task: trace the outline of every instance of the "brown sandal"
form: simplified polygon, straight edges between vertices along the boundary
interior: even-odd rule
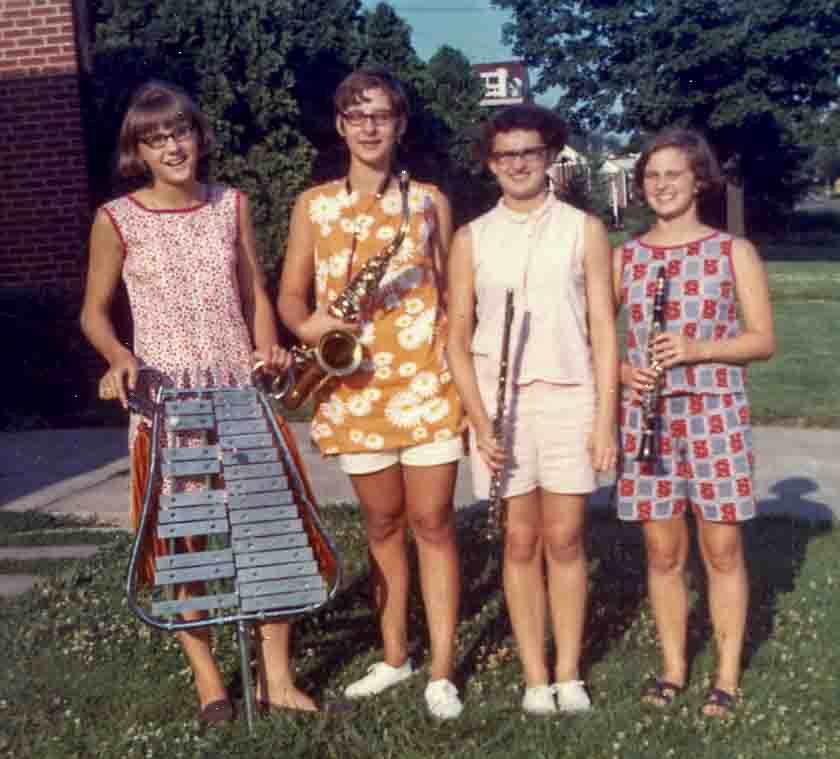
[[[197,713],[197,719],[200,724],[206,726],[211,726],[231,722],[235,719],[235,711],[231,702],[226,699],[220,699],[209,703]]]
[[[719,688],[712,688],[702,709],[702,713],[705,717],[723,719],[733,716],[737,700],[737,696]],[[711,709],[716,711],[709,711]]]
[[[642,702],[658,708],[665,708],[671,705],[674,701],[684,690],[684,686],[681,686],[667,680],[657,679],[642,691]]]

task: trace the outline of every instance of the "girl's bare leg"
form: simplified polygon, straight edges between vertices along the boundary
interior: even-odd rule
[[[214,701],[227,700],[228,696],[221,673],[213,655],[211,633],[209,626],[178,631],[176,634],[191,667],[201,708]],[[193,621],[202,618],[201,612],[188,612],[182,615],[186,621]],[[179,586],[178,591],[178,598],[188,598],[190,594],[188,586]]]
[[[316,710],[317,706],[309,696],[295,686],[291,660],[291,624],[287,622],[272,622],[259,625],[257,629],[258,651],[257,700],[269,703],[274,706],[307,711]]]
[[[698,531],[701,553],[708,576],[710,614],[718,653],[718,670],[715,686],[731,694],[736,692],[740,680],[741,662],[745,632],[749,592],[741,535],[738,525],[698,521]],[[706,707],[706,714],[715,713],[715,707]]]
[[[400,667],[405,663],[408,657],[407,614],[409,575],[405,541],[405,527],[406,519],[401,466],[396,464],[383,470],[369,474],[350,476],[353,486],[360,501],[366,524],[375,595],[384,649],[384,660],[389,666]]]
[[[542,512],[538,490],[523,495],[511,497],[508,501],[504,554],[503,581],[506,601],[513,631],[517,644],[527,687],[545,685],[549,682],[545,650],[546,597],[544,563],[544,548],[542,532]]]
[[[560,494],[541,491],[544,550],[547,562],[548,590],[553,631],[557,655],[555,673],[556,683],[579,679],[579,668],[586,609],[588,581],[583,529],[585,512],[586,496],[574,494]]]
[[[683,517],[666,520],[654,520],[645,522],[643,526],[647,554],[649,595],[663,654],[663,666],[662,679],[679,686],[685,683],[687,673],[686,650],[688,610],[688,595],[684,573],[688,553],[689,537],[687,526]]]
[[[457,469],[457,462],[432,466],[403,466],[407,520],[414,533],[417,548],[422,594],[430,636],[431,662],[430,680],[450,679],[454,664],[455,640],[459,603],[460,579],[456,540],[453,498]]]

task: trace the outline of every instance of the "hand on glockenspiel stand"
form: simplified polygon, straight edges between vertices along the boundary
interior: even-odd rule
[[[107,371],[99,381],[98,390],[99,397],[104,400],[119,400],[124,409],[128,409],[128,392],[135,390],[139,369],[139,362],[133,354],[128,353],[121,356],[112,363]]]

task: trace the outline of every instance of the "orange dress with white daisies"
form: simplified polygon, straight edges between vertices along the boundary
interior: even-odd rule
[[[411,181],[409,200],[411,214],[410,229],[375,294],[367,300],[362,318],[360,337],[364,352],[361,367],[351,376],[332,379],[318,392],[311,433],[324,455],[397,449],[449,439],[461,434],[463,411],[445,359],[446,325],[434,264],[433,247],[437,234],[436,200],[441,195],[436,187]],[[319,307],[332,302],[366,261],[383,250],[396,235],[402,219],[401,194],[394,180],[381,198],[360,199],[357,192],[348,192],[344,179],[313,187],[302,196],[316,242],[314,253],[316,296]]]

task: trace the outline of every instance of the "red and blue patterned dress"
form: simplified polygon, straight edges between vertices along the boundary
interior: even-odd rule
[[[672,518],[683,514],[690,505],[703,520],[738,523],[756,516],[752,477],[754,459],[744,366],[710,362],[674,367],[665,371],[658,412],[657,459],[655,463],[639,463],[636,458],[641,437],[642,419],[640,403],[632,401],[630,388],[623,389],[620,417],[622,453],[619,464],[616,499],[619,519],[635,521]],[[732,249],[733,237],[717,231],[701,240],[677,246],[652,246],[635,239],[625,244],[622,251],[622,303],[627,315],[626,359],[633,367],[645,367],[656,275],[661,266],[666,266],[666,331],[702,341],[728,340],[739,334]]]

